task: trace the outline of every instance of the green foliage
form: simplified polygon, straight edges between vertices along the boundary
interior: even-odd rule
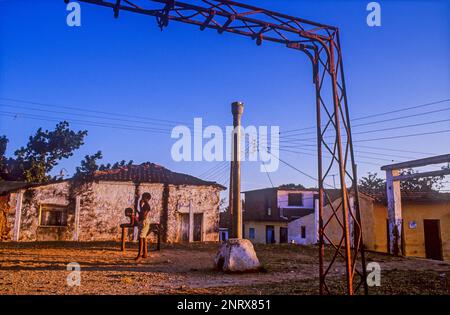
[[[428,192],[441,189],[443,186],[442,182],[444,178],[443,176],[439,176],[435,177],[431,177],[415,178],[401,182],[401,191],[411,191]],[[409,175],[418,173],[411,168],[409,169],[402,170],[401,175]]]
[[[103,158],[101,150],[96,153],[92,155],[86,155],[85,158],[81,162],[80,166],[76,168],[76,173],[74,177],[78,179],[88,180],[93,176],[96,171],[101,171],[119,168],[131,165],[133,161],[126,162],[125,160],[120,161],[113,164],[107,163],[109,164],[103,164],[99,165],[97,162]]]
[[[379,178],[377,173],[374,173],[368,172],[367,176],[360,179],[359,185],[359,189],[364,192],[371,193],[375,193],[384,192],[386,186],[385,180],[381,178]]]
[[[1,136],[0,137],[0,174],[1,174],[5,171],[6,163],[5,153],[6,151],[8,141],[9,141],[5,135]],[[4,179],[0,177],[0,181]]]
[[[0,160],[2,160],[6,151],[7,145],[9,141],[5,135],[1,136],[0,137]]]
[[[284,189],[305,189],[304,185],[291,183],[289,184],[280,185],[279,188]]]
[[[400,187],[402,191],[415,192],[429,192],[438,190],[443,187],[443,176],[439,176],[435,177],[431,177],[415,178],[407,180],[401,181]],[[378,177],[377,173],[370,173],[370,171],[366,177],[362,177],[359,183],[359,189],[364,192],[373,193],[385,192],[386,187],[386,183],[384,179]],[[411,169],[405,169],[400,172],[401,175],[409,175],[417,173],[417,172],[410,168]],[[447,164],[443,169],[449,167]]]
[[[103,158],[102,153],[101,151],[97,151],[95,154],[91,155],[86,155],[84,159],[84,160],[81,161],[81,166],[76,168],[76,173],[74,177],[76,178],[83,179],[87,179],[92,176],[95,172],[95,171],[99,170],[99,165],[98,167],[97,161]]]

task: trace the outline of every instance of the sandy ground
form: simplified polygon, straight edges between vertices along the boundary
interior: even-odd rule
[[[136,254],[136,244],[129,244],[126,252],[120,252],[118,243],[0,243],[0,294],[189,294],[318,294],[318,267],[317,248],[313,246],[283,245],[256,245],[256,251],[265,269],[264,272],[245,274],[226,274],[213,269],[213,259],[219,244],[197,244],[163,245],[161,252],[151,251],[150,257],[137,264],[133,259]],[[434,261],[416,258],[396,258],[385,255],[368,253],[368,261],[378,262],[381,267],[381,287],[370,288],[370,294],[450,294],[450,262]],[[336,293],[344,293],[346,283],[342,281],[345,269],[341,262],[332,268],[333,273],[328,279],[328,286]],[[71,271],[67,271],[67,263],[77,262],[81,268],[81,279],[80,286],[71,287],[67,285],[67,278]]]

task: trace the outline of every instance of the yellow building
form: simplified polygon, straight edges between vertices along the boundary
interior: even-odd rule
[[[420,257],[441,260],[450,260],[450,194],[431,192],[426,193],[420,192],[402,192],[402,203],[403,231],[401,246],[406,256]],[[388,252],[387,206],[385,198],[380,195],[369,195],[360,193],[360,204],[364,243],[367,250],[371,250],[379,252]],[[342,234],[342,230],[336,218],[332,216],[332,211],[330,205],[324,206],[324,222],[329,221],[326,231],[327,235],[334,242],[338,242]],[[338,207],[340,203],[340,198],[333,200],[333,207]],[[309,218],[304,218],[305,222]]]

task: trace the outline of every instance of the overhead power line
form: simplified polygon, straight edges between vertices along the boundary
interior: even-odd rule
[[[371,118],[382,116],[386,115],[405,111],[420,108],[431,106],[443,103],[450,101],[450,99],[445,99],[437,101],[416,105],[414,106],[405,107],[395,110],[378,113],[373,114],[360,117],[357,117],[350,120],[352,121],[356,121]],[[316,126],[312,126],[308,127],[300,128],[296,129],[292,129],[284,131],[283,134],[289,133],[297,131],[307,130],[312,128],[316,128]]]
[[[391,151],[409,153],[413,153],[427,155],[438,155],[435,153],[433,153],[418,151],[407,150],[395,148],[385,147],[370,146],[357,144],[355,147],[360,148],[366,148],[384,151]]]
[[[20,99],[12,98],[0,97],[0,100],[4,100],[13,102],[29,104],[54,108],[59,108],[77,111],[94,113],[119,117],[126,117],[145,121],[149,121],[164,122],[174,124],[186,124],[185,122],[156,118],[143,115],[138,115],[140,116],[126,114],[122,113],[102,111],[83,108],[79,108],[75,107],[58,105],[54,104],[44,103],[31,101]]]
[[[0,111],[0,116],[6,116],[16,118],[24,118],[36,120],[60,122],[61,120],[65,120],[70,122],[89,126],[102,127],[108,128],[130,130],[137,131],[141,131],[153,133],[170,134],[169,130],[158,128],[148,128],[130,125],[118,124],[89,121],[76,119],[58,118],[46,116],[30,114],[4,111]]]
[[[446,133],[450,132],[450,129],[446,129],[448,130],[443,130],[431,132],[418,133],[406,135],[402,135],[389,137],[385,137],[368,139],[352,141],[355,142],[360,142],[375,141],[380,140],[395,139],[402,138],[419,136],[435,134],[439,134]]]
[[[61,114],[65,115],[81,117],[98,119],[105,120],[110,120],[122,122],[129,122],[138,124],[157,125],[168,127],[170,126],[174,126],[174,124],[170,124],[165,122],[161,122],[147,121],[139,119],[128,119],[121,117],[122,118],[114,117],[107,117],[98,115],[79,113],[73,113],[65,111],[52,110],[48,110],[39,108],[34,108],[25,106],[17,105],[12,105],[0,103],[0,107],[5,107],[17,109],[17,108],[22,109],[40,112],[55,114]]]
[[[409,118],[421,116],[449,111],[450,111],[450,108],[443,108],[445,109],[434,110],[416,114],[386,119],[354,125],[351,126],[353,130],[360,127],[377,124],[380,124],[393,121],[401,120]],[[280,138],[286,138],[286,139],[304,135],[309,134],[314,134],[318,132],[316,131],[310,131],[306,132],[296,133],[285,135],[280,135]]]
[[[411,124],[385,128],[370,130],[358,132],[352,132],[352,135],[354,135],[372,133],[385,131],[401,129],[417,127],[422,126],[448,122],[450,121],[450,119],[442,119],[444,120],[439,120],[421,123]],[[279,141],[281,142],[285,142],[294,143],[300,141],[316,141],[316,138],[305,138],[301,139],[295,138],[293,139],[283,139]],[[335,138],[335,135],[330,135],[328,136],[324,136],[324,138]]]

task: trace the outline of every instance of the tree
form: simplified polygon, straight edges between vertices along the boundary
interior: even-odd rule
[[[438,176],[434,177],[423,177],[415,178],[407,180],[401,182],[401,191],[408,191],[429,192],[440,189],[444,186],[442,182],[444,178],[443,176]],[[400,171],[400,175],[409,175],[418,173],[411,168]]]
[[[3,159],[6,151],[7,145],[7,144],[9,141],[5,135],[1,136],[0,137],[0,159]]]
[[[291,183],[289,184],[280,185],[279,188],[284,189],[305,189],[304,185]]]
[[[88,180],[93,176],[95,172],[99,170],[102,171],[106,170],[115,169],[131,165],[134,162],[131,160],[127,162],[124,160],[115,163],[111,165],[111,163],[98,165],[98,161],[103,158],[102,152],[98,150],[95,154],[91,155],[86,155],[83,161],[81,161],[80,166],[76,168],[75,178],[78,179]]]
[[[5,151],[6,153],[7,144],[9,141],[5,135],[1,136],[0,137],[0,173],[1,175],[4,171],[4,169],[6,162]],[[0,177],[0,180],[4,179]]]
[[[3,166],[3,170],[0,175],[3,179],[42,183],[48,181],[52,178],[49,174],[53,168],[57,165],[60,160],[72,156],[74,151],[84,144],[84,139],[87,134],[86,130],[76,132],[70,129],[68,122],[64,121],[57,124],[53,131],[38,129],[34,135],[30,136],[27,145],[15,151],[15,158],[4,159]],[[5,146],[5,139],[0,140],[0,147]]]
[[[374,173],[368,172],[367,176],[360,179],[359,185],[359,189],[364,192],[371,193],[375,193],[384,192],[385,190],[386,184],[384,179],[380,178],[379,178],[377,173]]]
[[[426,192],[437,191],[443,187],[443,176],[439,176],[435,177],[429,177],[415,178],[407,180],[401,181],[400,187],[402,191],[409,192]],[[386,183],[384,179],[378,177],[376,173],[371,173],[369,172],[367,176],[360,179],[359,186],[360,190],[366,192],[370,193],[385,192],[386,187]],[[410,168],[411,169],[405,169],[400,172],[401,175],[409,175],[417,173],[417,172]],[[443,169],[449,167],[448,165],[443,167]]]
[[[91,177],[95,172],[95,171],[99,170],[99,167],[97,163],[98,160],[103,158],[102,153],[101,151],[97,151],[95,154],[91,155],[86,155],[84,159],[84,160],[81,161],[81,166],[77,167],[76,168],[76,172],[74,177],[78,179],[87,179]]]

